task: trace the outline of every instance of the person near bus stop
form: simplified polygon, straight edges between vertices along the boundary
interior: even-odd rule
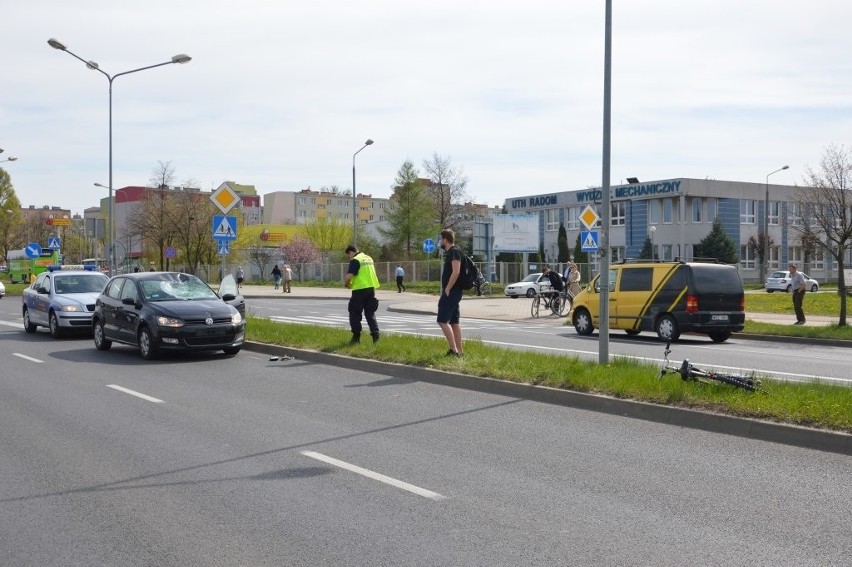
[[[349,260],[348,270],[344,278],[344,286],[353,291],[348,305],[349,319],[352,336],[350,344],[359,344],[362,328],[362,313],[366,320],[374,343],[378,341],[380,336],[378,324],[375,315],[378,308],[378,301],[374,291],[380,287],[376,273],[373,259],[359,250],[356,246],[350,245],[346,247],[345,253]]]
[[[789,269],[791,276],[791,286],[793,303],[797,321],[794,325],[804,325],[806,320],[802,305],[806,289],[806,281],[802,273],[798,271],[796,264],[790,264]]]

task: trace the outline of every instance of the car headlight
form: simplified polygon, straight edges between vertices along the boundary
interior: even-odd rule
[[[161,316],[157,316],[157,322],[160,327],[165,327],[178,328],[184,326],[184,321],[180,319],[169,317]]]
[[[242,318],[241,313],[237,312],[232,315],[232,319],[231,320],[233,325],[238,325],[242,322]]]
[[[61,308],[61,311],[66,312],[80,312],[84,310],[79,306],[75,305],[74,305],[66,305]]]

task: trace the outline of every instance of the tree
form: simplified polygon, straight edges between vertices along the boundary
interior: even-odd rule
[[[563,224],[560,223],[557,240],[558,252],[557,260],[561,265],[571,260],[570,249],[568,243],[567,232]]]
[[[764,254],[764,245],[765,237],[763,232],[759,232],[757,236],[751,236],[746,244],[748,248],[760,263],[760,265],[769,265],[763,262],[765,259]],[[775,243],[770,236],[769,241],[769,249],[770,251]],[[768,276],[768,271],[766,275]]]
[[[852,246],[852,185],[852,152],[844,146],[830,145],[824,152],[819,168],[815,169],[808,167],[805,175],[806,187],[800,188],[794,201],[798,206],[802,216],[802,225],[791,227],[803,243],[813,244],[833,257],[837,265],[840,300],[839,326],[846,326],[847,303],[846,284],[844,271],[847,252]]]
[[[715,258],[724,263],[730,264],[734,264],[738,262],[738,255],[736,245],[733,241],[724,231],[721,219],[716,218],[709,234],[697,244],[693,248],[695,257],[700,258]]]
[[[467,197],[465,189],[469,180],[464,176],[463,169],[453,167],[450,156],[444,157],[435,152],[430,160],[423,160],[423,169],[429,180],[425,188],[434,201],[435,217],[438,226],[445,228],[454,228],[458,223],[460,219],[457,211]]]
[[[352,228],[351,223],[345,224],[334,218],[324,217],[318,217],[313,219],[309,219],[300,229],[301,234],[310,240],[322,254],[324,260],[329,258],[331,254],[342,251],[351,240],[352,236]]]
[[[581,237],[578,233],[575,244],[573,254],[574,262],[579,265],[580,264],[587,264],[589,261],[587,253],[582,251],[582,246]]]
[[[10,250],[22,248],[26,244],[21,233],[22,219],[19,202],[11,182],[11,178],[5,169],[0,168],[0,253],[5,261]]]
[[[320,252],[310,240],[303,236],[296,235],[290,241],[281,245],[280,250],[285,259],[296,271],[298,275],[301,275],[302,265],[306,263],[317,262],[320,258]]]
[[[650,237],[646,236],[644,243],[639,255],[639,259],[646,260],[653,260],[652,255],[652,245]]]
[[[417,171],[411,161],[406,161],[398,171],[391,199],[393,207],[387,214],[388,229],[378,228],[379,233],[394,245],[398,246],[405,254],[407,259],[411,259],[414,252],[419,251],[423,240],[438,231],[440,227],[436,225],[434,206],[418,175]]]

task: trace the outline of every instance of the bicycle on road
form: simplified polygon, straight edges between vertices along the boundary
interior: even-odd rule
[[[683,381],[694,381],[706,384],[718,383],[722,383],[734,386],[752,392],[757,391],[766,392],[761,387],[761,381],[753,377],[731,374],[725,374],[704,370],[695,366],[686,359],[679,365],[674,365],[669,362],[669,358],[671,341],[668,341],[664,353],[664,363],[660,371],[659,379],[661,379],[668,374],[679,374]]]
[[[570,311],[573,300],[573,295],[566,289],[559,291],[539,291],[533,298],[531,308],[531,316],[535,318],[539,317],[543,305],[545,311],[550,310],[553,315],[560,317],[565,316]]]

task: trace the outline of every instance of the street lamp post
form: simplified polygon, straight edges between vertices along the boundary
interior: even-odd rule
[[[84,63],[89,69],[98,71],[108,79],[109,85],[109,198],[109,228],[110,250],[110,274],[115,275],[115,246],[114,234],[115,228],[113,216],[113,155],[112,132],[112,88],[113,82],[117,77],[141,71],[176,63],[183,64],[191,61],[191,57],[185,54],[179,54],[172,57],[170,61],[147,66],[111,75],[100,69],[97,63],[93,61],[87,61],[72,52],[63,44],[54,38],[50,38],[47,43],[52,47],[65,52]]]
[[[764,231],[763,246],[762,279],[764,282],[768,274],[769,260],[769,208],[769,178],[771,175],[788,169],[789,165],[784,165],[783,167],[771,172],[766,175],[764,213]]]
[[[656,258],[654,244],[654,238],[656,230],[656,226],[652,224],[649,228],[649,233],[651,252],[651,259],[653,262]]]
[[[356,181],[355,156],[368,146],[375,142],[371,139],[367,139],[362,147],[357,151],[353,155],[352,178],[353,215],[353,235],[352,244],[357,247],[357,204]]]

